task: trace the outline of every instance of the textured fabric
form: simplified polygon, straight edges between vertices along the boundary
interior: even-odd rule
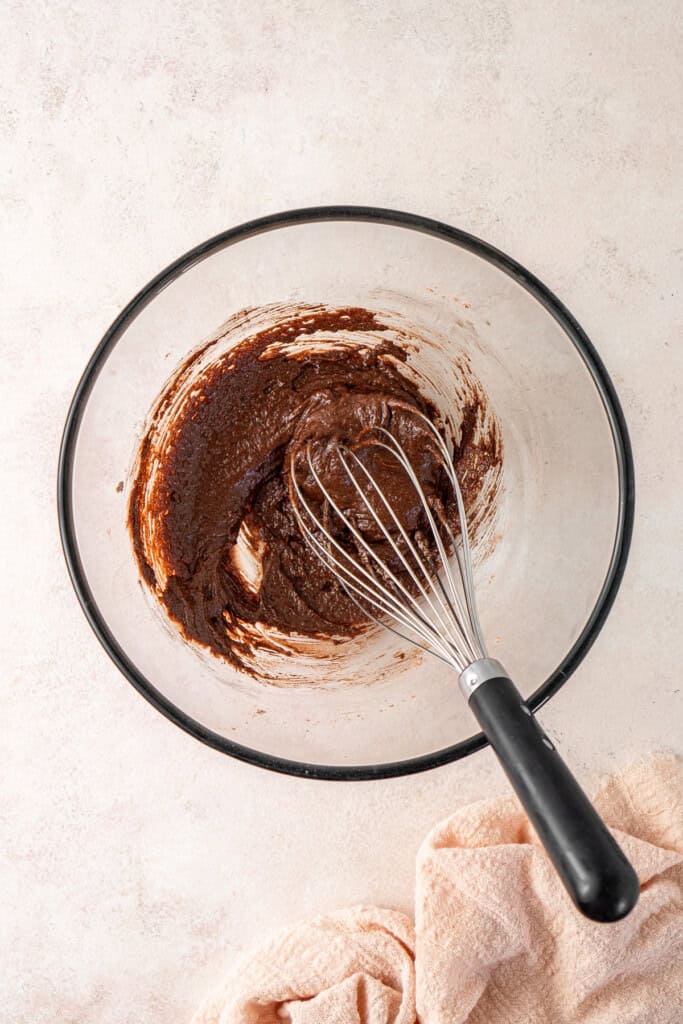
[[[303,1024],[415,1024],[414,936],[412,922],[403,915],[392,911],[369,908],[353,908],[320,918],[282,933],[274,938],[256,954],[237,965],[220,992],[194,1017],[194,1024]]]
[[[513,800],[478,803],[464,808],[430,832],[418,854],[416,904],[416,951],[417,1003],[422,1020],[430,1024],[637,1024],[683,1024],[683,770],[676,757],[659,757],[641,763],[603,784],[594,801],[639,875],[642,890],[637,907],[624,921],[610,925],[589,922],[573,908],[524,814]]]
[[[674,756],[657,756],[604,783],[594,801],[639,874],[642,892],[637,907],[624,921],[610,925],[590,923],[574,910],[522,811],[513,800],[488,801],[467,806],[431,831],[419,851],[417,863],[415,939],[411,921],[392,911],[367,908],[349,909],[288,930],[243,962],[231,974],[220,993],[196,1014],[194,1024],[389,1024],[623,1024],[681,1024],[683,1020],[683,766]]]

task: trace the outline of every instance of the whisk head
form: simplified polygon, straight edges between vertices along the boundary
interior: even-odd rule
[[[390,456],[405,476],[405,487],[415,489],[421,519],[428,534],[428,543],[420,542],[419,531],[409,531],[369,467],[349,445],[335,441],[326,443],[326,458],[337,459],[367,529],[334,497],[315,464],[313,442],[309,441],[298,461],[293,453],[290,463],[290,498],[301,532],[314,553],[368,618],[461,671],[474,662],[487,656],[476,607],[471,554],[463,497],[446,443],[435,426],[418,409],[413,412],[425,424],[453,494],[458,529],[428,497],[405,450],[395,435],[383,426],[369,428],[363,439],[362,449],[376,448]],[[299,460],[322,500],[313,502],[303,492]]]

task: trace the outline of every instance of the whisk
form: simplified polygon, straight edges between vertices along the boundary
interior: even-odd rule
[[[369,618],[450,665],[459,675],[459,686],[497,757],[570,896],[582,914],[598,922],[619,921],[636,905],[640,887],[634,870],[498,660],[488,656],[476,605],[471,552],[463,497],[448,448],[439,430],[417,409],[413,414],[423,420],[454,495],[458,530],[428,498],[402,444],[391,431],[377,425],[364,440],[363,447],[376,446],[397,461],[406,477],[406,485],[414,488],[431,541],[431,555],[408,531],[365,462],[346,443],[329,441],[329,452],[338,462],[379,543],[371,539],[334,498],[314,464],[312,443],[303,451],[303,466],[323,500],[313,503],[304,494],[295,456],[290,462],[290,495],[300,530],[315,554]]]

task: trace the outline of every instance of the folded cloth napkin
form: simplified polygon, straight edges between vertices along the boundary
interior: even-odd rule
[[[418,853],[415,926],[403,915],[383,909],[353,908],[289,929],[237,965],[218,994],[197,1011],[192,1024],[416,1024],[642,1024],[683,1024],[683,764],[675,756],[661,755],[641,762],[603,784],[594,801],[637,871],[642,893],[635,911],[622,922],[607,925],[589,922],[573,908],[522,811],[513,800],[486,801],[465,807],[431,831]]]

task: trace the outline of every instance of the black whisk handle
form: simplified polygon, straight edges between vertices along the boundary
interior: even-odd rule
[[[539,838],[576,906],[585,916],[595,921],[612,922],[624,917],[635,907],[639,894],[639,883],[635,871],[549,739],[544,733],[511,680],[504,675],[492,676],[473,686],[474,676],[465,677],[482,662],[469,667],[461,677],[461,687],[468,697],[469,704],[537,833]]]

